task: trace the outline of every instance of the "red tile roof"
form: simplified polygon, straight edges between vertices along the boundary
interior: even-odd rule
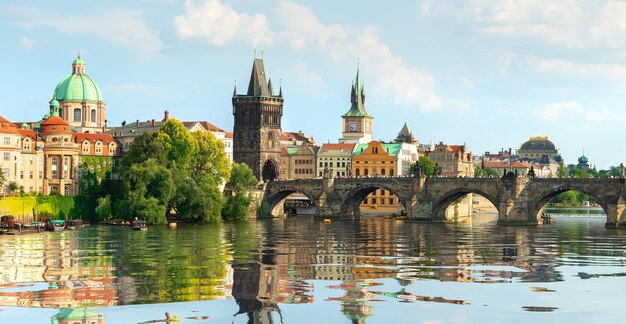
[[[36,134],[34,130],[30,129],[18,129],[19,134],[23,137],[28,137],[34,140],[36,140],[37,135]]]
[[[310,144],[314,144],[314,141],[312,137],[306,137],[305,133],[299,132],[282,132],[280,140],[291,140],[295,139],[297,141],[301,141]]]
[[[226,131],[225,133],[225,137],[228,138],[233,138],[233,132],[229,131]]]

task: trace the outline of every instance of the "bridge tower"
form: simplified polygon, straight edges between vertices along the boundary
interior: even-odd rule
[[[232,99],[234,120],[233,149],[233,157],[235,162],[247,164],[252,170],[257,178],[262,181],[271,181],[277,178],[279,174],[280,159],[281,155],[280,138],[282,133],[281,124],[284,100],[281,86],[278,96],[274,94],[271,78],[266,78],[263,60],[255,57],[247,93],[239,95],[235,86]]]
[[[357,66],[357,72],[355,81],[352,86],[351,93],[351,106],[348,112],[342,115],[343,122],[342,129],[342,138],[338,141],[341,143],[368,143],[372,141],[373,125],[373,117],[365,110],[365,94],[364,85],[360,77],[360,70]]]

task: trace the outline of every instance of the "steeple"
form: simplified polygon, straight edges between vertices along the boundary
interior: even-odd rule
[[[347,117],[354,116],[360,116],[371,117],[367,112],[364,106],[365,97],[364,90],[364,86],[361,80],[360,75],[360,68],[361,67],[357,66],[357,71],[355,81],[352,86],[351,93],[351,106],[349,111],[343,115]]]
[[[272,84],[271,78],[270,76],[268,83],[268,88],[270,96],[274,96],[274,92]]]
[[[236,80],[235,83],[233,93],[233,97],[236,97],[237,95]]]
[[[279,97],[282,98],[283,96],[282,83],[282,79],[280,80]]]
[[[412,131],[405,121],[405,123],[402,128],[398,134],[394,142],[399,143],[413,143],[415,142],[415,138]]]
[[[255,58],[253,64],[251,76],[247,93],[247,96],[258,97],[265,97],[270,96],[270,92],[268,86],[265,73],[263,59]]]

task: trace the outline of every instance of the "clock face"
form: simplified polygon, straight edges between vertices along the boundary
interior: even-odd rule
[[[350,122],[349,126],[349,130],[352,131],[356,131],[357,129],[357,123],[355,122]]]

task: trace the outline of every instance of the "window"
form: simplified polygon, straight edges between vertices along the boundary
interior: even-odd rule
[[[20,179],[23,179],[24,177],[24,173],[22,169],[20,172]]]
[[[88,141],[84,141],[83,143],[82,152],[86,154],[90,153],[89,152],[89,143]]]
[[[371,204],[375,205],[377,202],[376,198],[372,198],[371,200]]]
[[[389,175],[392,176],[394,176],[394,169],[390,169]]]
[[[394,203],[394,199],[393,198],[389,198],[389,205],[393,205]]]
[[[6,136],[4,138],[4,145],[10,145],[10,137]]]
[[[323,167],[323,163],[321,162],[319,162],[319,167]]]
[[[355,174],[357,177],[360,176],[360,169],[358,168],[355,169]]]
[[[382,176],[386,175],[386,171],[383,167],[383,169],[381,169],[381,175],[384,175]]]
[[[367,176],[369,175],[369,170],[368,169],[364,169],[364,175]]]
[[[39,173],[39,179],[42,179],[43,177],[43,171],[40,170]]]
[[[90,121],[92,122],[96,122],[96,110],[94,109],[91,110]]]
[[[11,152],[4,152],[4,160],[6,161],[10,161],[11,154],[9,153]]]
[[[25,138],[24,143],[23,149],[26,150],[30,150],[31,148],[30,140]]]
[[[58,165],[57,164],[57,158],[55,157],[53,157],[51,161],[51,165],[54,166]]]
[[[102,144],[101,142],[97,142],[95,145],[95,153],[98,154],[102,154]]]
[[[82,121],[81,120],[81,109],[77,108],[73,110],[75,111],[74,112],[73,121],[78,122]]]
[[[57,178],[57,171],[56,169],[52,169],[52,178],[55,179]]]
[[[368,200],[366,197],[363,201],[363,204],[368,204]]]
[[[32,171],[31,170],[29,175],[31,180],[32,179],[34,178],[34,172]],[[32,188],[31,186],[31,190],[32,192]]]
[[[380,190],[380,195],[383,196],[385,195],[385,190],[383,189]]]

